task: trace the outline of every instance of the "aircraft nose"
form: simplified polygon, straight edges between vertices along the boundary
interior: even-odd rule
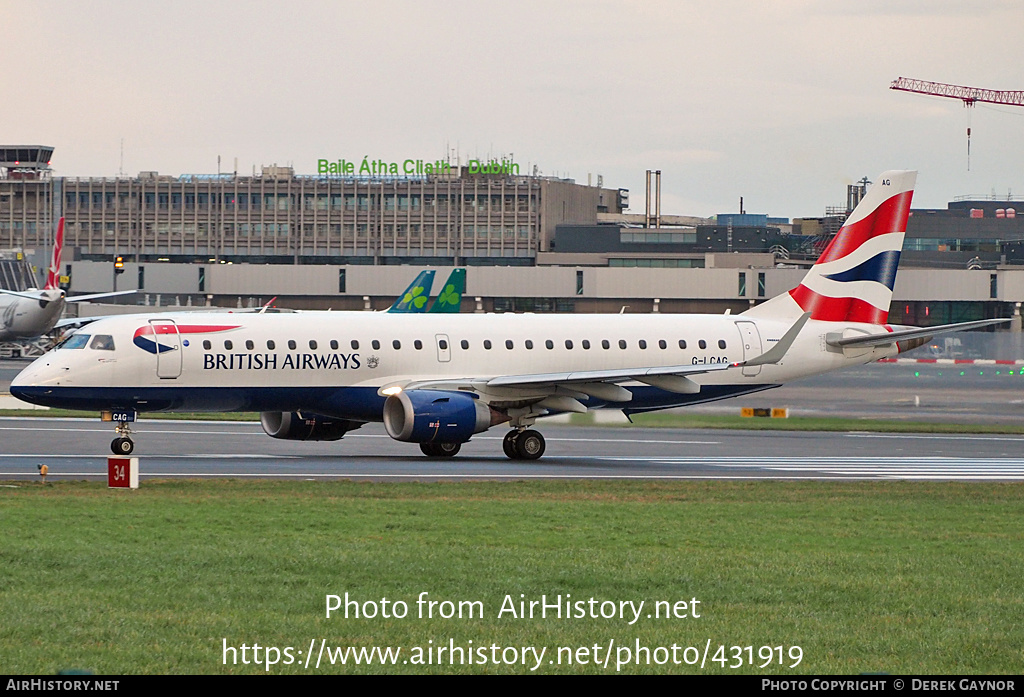
[[[9,391],[12,396],[24,402],[46,406],[50,406],[46,397],[52,390],[47,384],[53,381],[49,378],[54,370],[45,356],[38,359],[24,369],[12,380]]]

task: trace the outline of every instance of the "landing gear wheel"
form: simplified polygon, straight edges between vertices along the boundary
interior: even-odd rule
[[[130,455],[134,449],[134,444],[132,440],[126,437],[120,437],[114,439],[111,443],[111,450],[116,455]]]
[[[534,430],[525,430],[519,434],[515,441],[515,448],[519,459],[530,460],[535,460],[540,458],[544,454],[546,446],[544,438],[540,433]]]
[[[511,459],[520,459],[516,448],[516,443],[519,436],[520,432],[516,430],[510,430],[505,436],[502,444],[503,450],[506,456]]]
[[[421,443],[420,448],[423,453],[429,457],[453,457],[461,450],[461,443]]]

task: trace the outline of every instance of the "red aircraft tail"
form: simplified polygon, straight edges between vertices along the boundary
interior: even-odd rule
[[[61,217],[58,224],[51,262],[48,271],[46,282],[44,288],[48,290],[59,289],[60,267],[63,243],[64,239],[64,218]]]

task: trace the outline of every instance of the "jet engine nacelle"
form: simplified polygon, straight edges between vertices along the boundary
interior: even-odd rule
[[[427,390],[411,390],[389,396],[385,402],[383,413],[383,421],[388,434],[396,440],[423,443],[433,442],[444,443],[461,443],[467,441],[474,434],[484,431],[496,422],[489,407],[473,397],[465,393]]]
[[[353,421],[315,414],[302,414],[298,412],[262,412],[260,417],[261,425],[265,433],[275,438],[293,440],[317,440],[332,441],[341,439],[345,433],[360,427],[362,422]]]

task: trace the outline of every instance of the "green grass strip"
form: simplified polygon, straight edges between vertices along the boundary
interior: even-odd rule
[[[547,647],[542,674],[614,673],[615,663],[595,665],[593,647],[712,647],[706,666],[628,664],[621,673],[894,674],[1019,673],[1024,649],[1024,486],[1016,484],[872,482],[638,482],[387,483],[144,480],[138,491],[113,491],[95,482],[9,483],[0,488],[0,658],[7,674],[51,673],[79,667],[101,673],[262,673],[264,666],[223,663],[223,645],[293,647],[293,664],[274,666],[271,673],[528,673],[524,665],[422,665],[302,665],[311,640],[332,647],[402,647],[406,661],[415,647]],[[645,601],[644,616],[655,601],[699,601],[700,618],[578,619],[497,617],[506,595],[518,604],[521,593],[527,601],[570,594],[573,600]],[[348,595],[360,601],[405,601],[410,609],[406,619],[325,617],[325,595]],[[801,646],[802,663],[731,669],[711,660],[721,645],[729,666],[734,647]],[[419,618],[415,601],[423,591],[432,601],[480,601],[483,617]],[[550,664],[562,646],[587,663]]]

